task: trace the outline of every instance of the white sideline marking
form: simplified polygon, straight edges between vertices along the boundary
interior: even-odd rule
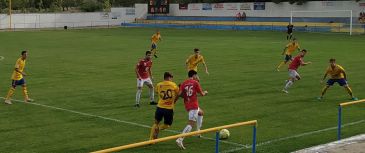
[[[121,123],[129,124],[141,127],[147,128],[151,128],[151,126],[146,125],[133,122],[125,121],[106,117],[90,114],[76,111],[47,105],[32,102],[28,103],[25,103],[44,107],[63,111],[72,113],[91,117],[100,118],[106,120],[113,121]],[[257,147],[265,145],[276,142],[287,140],[289,139],[301,137],[314,134],[323,132],[337,129],[337,125],[336,127],[332,127],[320,130],[313,131],[287,137],[285,137],[277,139],[270,140],[265,142],[259,143],[255,146]],[[246,145],[233,142],[225,141],[220,140],[220,142],[233,145],[240,146],[239,148],[232,149],[230,150],[222,151],[222,153],[228,153],[237,151],[245,149],[252,148],[252,146],[250,145]],[[345,127],[358,124],[365,122],[365,120],[361,120],[359,121],[353,122],[342,125],[341,127]],[[216,141],[215,140],[215,139],[207,137],[202,137],[203,139]],[[164,130],[166,131],[174,133],[180,133],[180,132],[172,130]],[[16,100],[12,99],[12,101],[20,102],[24,103],[24,102],[20,100]],[[4,97],[0,97],[1,99],[5,99]]]
[[[315,134],[332,130],[336,130],[337,129],[337,125],[336,127],[332,127],[324,129],[308,132],[303,133],[287,137],[280,138],[271,140],[265,142],[259,143],[255,146],[259,147],[258,146],[266,145],[271,143],[278,142],[294,138],[297,138],[309,135]],[[248,146],[247,148],[246,147],[242,147],[229,150],[224,151],[221,153],[228,153],[241,150],[249,148],[252,148],[252,146]],[[358,124],[363,123],[365,122],[365,120],[361,120],[359,121],[353,122],[345,124],[344,124],[340,127],[345,127],[354,125]]]
[[[85,116],[93,117],[102,119],[116,122],[128,124],[137,126],[151,129],[151,126],[146,125],[133,122],[125,121],[111,118],[95,115],[87,113],[80,112],[72,110],[61,108],[53,106],[46,105],[32,102],[27,103],[25,104],[30,104],[44,107],[54,109],[63,111],[68,112]],[[248,145],[241,144],[233,142],[226,141],[220,140],[220,142],[237,146],[243,147],[247,147]],[[173,133],[179,134],[182,132],[171,130],[163,130]],[[201,137],[202,139],[211,140],[215,141],[215,139],[207,137]],[[21,102],[21,103],[25,103],[25,102],[20,100],[12,99],[12,101]],[[5,99],[4,97],[0,97],[1,99]]]
[[[0,56],[0,61],[4,60],[6,58],[4,56]]]

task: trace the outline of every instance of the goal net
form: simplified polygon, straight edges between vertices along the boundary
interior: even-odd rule
[[[361,30],[361,26],[359,26],[359,24],[353,22],[358,20],[354,20],[352,10],[325,10],[323,11],[291,11],[290,14],[290,21],[294,26],[297,31],[316,32],[336,32],[347,33],[351,35],[355,32],[362,32]]]

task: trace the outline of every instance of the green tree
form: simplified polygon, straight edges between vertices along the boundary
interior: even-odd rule
[[[103,0],[103,8],[105,12],[110,12],[111,10],[111,5],[110,0]]]

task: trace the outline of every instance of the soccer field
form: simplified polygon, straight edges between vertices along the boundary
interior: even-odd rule
[[[136,88],[135,66],[138,61],[150,47],[150,38],[156,29],[146,28],[115,28],[111,29],[52,31],[0,32],[0,56],[6,57],[0,63],[0,97],[5,97],[11,82],[10,77],[15,63],[22,49],[29,49],[29,55],[25,71],[31,75],[26,77],[30,97],[37,101],[31,104],[15,102],[12,106],[1,103],[0,112],[0,140],[1,144],[0,152],[55,152],[88,152],[147,140],[154,117],[155,106],[149,105],[148,88],[143,88],[141,109],[134,108]],[[365,98],[364,88],[365,36],[358,35],[352,36],[337,34],[295,33],[302,48],[309,50],[304,61],[312,61],[311,65],[299,68],[302,79],[294,84],[287,94],[280,92],[288,76],[285,65],[280,72],[275,71],[276,66],[283,58],[281,51],[287,43],[285,32],[225,31],[181,29],[160,29],[163,41],[159,43],[159,58],[153,60],[154,64],[152,68],[155,84],[163,80],[163,72],[168,71],[174,73],[174,82],[181,83],[187,76],[185,70],[185,59],[193,52],[193,48],[199,48],[207,63],[210,75],[205,75],[202,65],[199,70],[202,88],[209,91],[209,95],[200,98],[200,105],[205,111],[203,129],[249,120],[258,120],[257,135],[257,152],[268,152],[277,153],[288,152],[336,140],[337,110],[338,103],[349,101],[349,97],[344,89],[337,84],[328,90],[323,102],[315,100],[323,86],[320,81],[328,65],[329,58],[336,58],[338,63],[346,69],[349,83],[358,99]],[[214,152],[214,133],[203,134],[204,138],[191,137],[185,139],[184,143],[188,150],[180,151],[174,141],[170,141],[129,150],[122,152],[165,153],[181,153]],[[344,108],[343,119],[343,138],[359,134],[365,132],[364,104]],[[220,151],[250,152],[251,148],[246,148],[239,144],[252,145],[252,126],[229,129],[232,135],[225,143],[221,143]],[[175,108],[174,122],[169,131],[161,131],[160,137],[176,134],[184,128],[187,122],[187,114],[180,99]],[[23,100],[21,90],[18,86],[14,99]]]

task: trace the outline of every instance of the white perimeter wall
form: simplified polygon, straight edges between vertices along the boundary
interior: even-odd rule
[[[130,22],[134,21],[135,17],[135,8],[112,8],[111,12],[106,12],[108,13],[103,12],[83,13],[51,13],[17,14],[12,14],[11,18],[12,20],[11,24],[12,28],[50,28],[67,26],[70,27],[74,27],[97,26],[106,26],[119,25],[123,22]],[[0,29],[4,29],[9,28],[9,24],[10,20],[8,15],[4,14],[0,14]]]
[[[290,4],[288,2],[284,2],[277,4],[270,2],[265,2],[265,10],[254,10],[254,3],[224,3],[222,8],[215,8],[216,4],[212,3],[212,10],[202,10],[203,3],[199,3],[189,4],[188,9],[186,10],[179,10],[179,4],[170,4],[170,11],[169,15],[176,16],[235,16],[236,13],[244,11],[247,16],[256,17],[290,17],[290,11],[298,10],[309,11],[339,10],[353,10],[353,16],[358,17],[360,12],[365,10],[365,1],[363,0],[359,2],[351,1],[316,1],[308,2],[302,5]],[[322,17],[320,16],[329,17],[337,17],[341,16],[345,17],[349,17],[349,13],[345,13],[340,13],[299,13],[294,16],[303,17]],[[141,7],[147,8],[147,4],[139,4],[135,6],[137,11]],[[136,16],[140,16],[144,17],[148,14],[146,12],[136,12]],[[244,4],[244,9],[240,7]],[[147,14],[138,14],[140,13],[145,13]]]

